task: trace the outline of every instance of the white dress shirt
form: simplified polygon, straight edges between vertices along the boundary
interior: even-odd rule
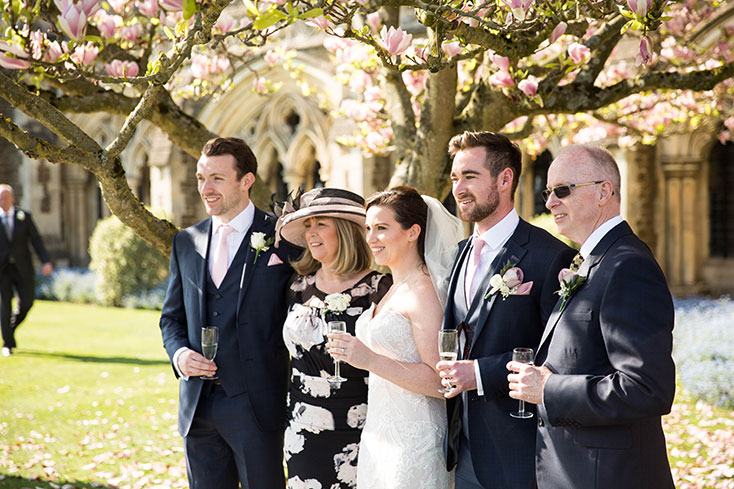
[[[225,223],[217,216],[212,216],[212,231],[209,246],[209,250],[213,250],[216,246],[218,238],[218,233],[222,225],[226,224],[234,229],[227,238],[228,252],[228,269],[231,264],[246,234],[254,221],[255,208],[252,202],[249,202],[248,206],[229,222]],[[189,380],[189,376],[184,375],[179,369],[178,360],[181,354],[188,350],[188,347],[180,347],[174,354],[172,362],[179,376],[184,380]],[[213,265],[213,260],[208,260],[208,268],[210,275]],[[243,267],[242,275],[240,279],[240,285],[241,287],[245,271]]]
[[[483,277],[487,274],[492,263],[516,229],[519,223],[519,217],[514,207],[505,217],[487,231],[480,235],[476,229],[474,231],[474,236],[486,243],[481,252],[479,265],[475,273],[476,281],[481,281],[481,277]],[[473,360],[478,395],[483,396],[483,388],[480,370],[478,362]],[[462,350],[465,341],[465,337],[463,331],[460,340]],[[468,258],[464,267],[468,266]],[[482,293],[482,291],[478,291],[475,293]]]
[[[11,206],[7,213],[0,207],[0,223],[1,221],[4,227],[6,222],[8,227],[12,237],[14,226],[15,207]]]
[[[586,260],[592,251],[605,235],[615,227],[623,222],[622,216],[618,215],[609,219],[592,232],[582,245],[578,253]]]

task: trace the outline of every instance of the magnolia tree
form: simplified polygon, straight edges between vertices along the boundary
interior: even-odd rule
[[[11,0],[3,3],[0,60],[0,97],[58,135],[59,144],[39,139],[23,131],[16,120],[0,119],[0,134],[30,157],[83,166],[97,177],[107,204],[115,215],[164,253],[168,251],[174,226],[151,215],[136,199],[127,184],[119,157],[143,119],[160,128],[177,145],[195,158],[212,133],[181,107],[187,98],[207,97],[228,89],[235,73],[259,56],[297,71],[290,54],[269,48],[281,31],[296,22],[307,22],[324,33],[325,47],[332,53],[337,77],[350,87],[351,96],[334,110],[357,122],[357,133],[343,141],[371,154],[392,153],[397,162],[391,183],[408,183],[438,197],[447,193],[447,142],[453,135],[466,129],[503,131],[537,154],[554,134],[570,142],[617,138],[621,144],[652,143],[660,136],[708,125],[726,141],[734,127],[732,114],[734,7],[727,1],[591,0],[580,2],[557,0],[449,0],[426,2],[419,0],[243,0],[242,4],[226,0]],[[66,115],[103,111],[126,117],[118,136],[103,148]],[[277,89],[265,76],[257,77],[254,90],[265,92]]]

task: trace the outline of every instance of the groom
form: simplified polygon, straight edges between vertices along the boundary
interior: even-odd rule
[[[211,217],[178,233],[173,240],[170,262],[170,281],[160,321],[164,346],[171,359],[176,375],[180,377],[178,429],[183,438],[189,483],[192,489],[238,489],[281,489],[285,486],[282,460],[283,436],[289,361],[280,330],[286,315],[286,284],[292,272],[286,245],[277,250],[267,244],[274,235],[275,219],[254,206],[249,199],[249,190],[255,180],[257,162],[251,150],[240,138],[215,138],[205,144],[197,166],[198,189],[207,212]],[[218,350],[214,362],[201,355],[201,330],[202,326],[217,326],[219,331]],[[203,380],[201,376],[214,374],[219,380]]]
[[[466,132],[450,140],[449,151],[453,159],[451,174],[452,190],[462,219],[474,223],[474,235],[462,243],[451,276],[443,329],[460,329],[463,347],[462,359],[455,362],[442,361],[436,364],[444,383],[454,387],[447,397],[449,428],[446,450],[448,470],[456,466],[456,489],[530,489],[535,487],[534,466],[536,419],[514,419],[509,413],[518,409],[518,403],[508,396],[506,365],[516,347],[535,347],[539,342],[545,324],[558,298],[554,293],[558,288],[557,273],[572,260],[573,250],[546,232],[521,220],[513,207],[513,198],[521,172],[521,154],[519,148],[502,135],[486,132]],[[507,263],[512,269],[506,276],[505,290],[492,292],[490,277],[501,272]],[[522,272],[519,283],[512,282],[509,275]]]

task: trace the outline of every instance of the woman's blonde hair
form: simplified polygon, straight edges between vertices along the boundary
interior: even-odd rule
[[[364,228],[355,222],[339,218],[315,217],[309,219],[329,219],[334,223],[337,236],[337,252],[333,262],[332,271],[340,275],[346,275],[364,270],[372,266],[372,256],[371,251],[366,241]],[[323,265],[314,258],[306,246],[301,257],[290,263],[299,275],[308,275],[316,272]]]

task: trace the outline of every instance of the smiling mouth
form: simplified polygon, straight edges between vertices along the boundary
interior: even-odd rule
[[[564,217],[567,217],[567,214],[565,213],[560,213],[558,214],[554,214],[553,216],[554,220],[558,220]]]
[[[382,247],[371,247],[371,250],[373,254],[377,254],[384,250],[386,248]]]
[[[206,196],[208,197],[204,197],[205,202],[210,203],[216,202],[216,201],[220,200],[220,197],[216,196]]]

